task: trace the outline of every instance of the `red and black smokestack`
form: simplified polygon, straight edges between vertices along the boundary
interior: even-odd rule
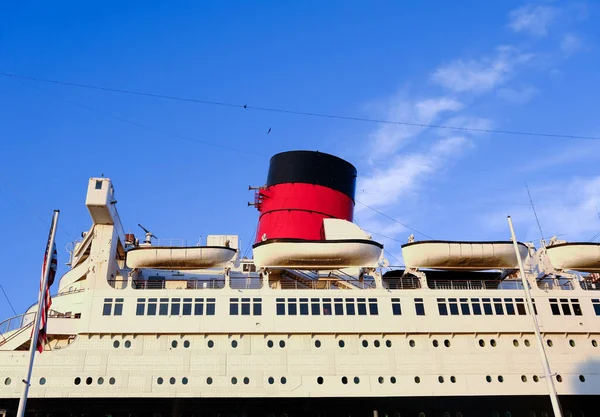
[[[257,207],[260,213],[258,229],[255,243],[267,240],[282,238],[308,240],[324,240],[323,218],[334,218],[352,221],[357,172],[355,167],[347,161],[332,155],[311,151],[290,151],[277,154],[271,157],[266,187],[259,190]]]

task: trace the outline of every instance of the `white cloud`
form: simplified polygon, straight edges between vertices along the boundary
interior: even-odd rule
[[[475,94],[485,93],[506,82],[512,74],[517,66],[530,60],[534,56],[530,54],[521,53],[514,48],[509,46],[504,46],[496,48],[496,55],[478,60],[466,60],[459,59],[442,66],[435,70],[431,77],[434,82],[451,91],[458,93],[463,93],[467,92]]]
[[[520,105],[524,104],[528,102],[538,93],[537,89],[531,86],[527,86],[521,89],[507,88],[503,88],[498,90],[498,96],[504,100],[510,103]]]
[[[508,25],[514,32],[525,32],[535,36],[542,37],[547,35],[549,26],[556,18],[558,14],[558,9],[550,6],[543,6],[525,5],[509,13],[510,20]]]
[[[579,51],[583,48],[583,43],[580,37],[572,33],[566,33],[562,38],[560,44],[560,48],[566,55],[570,55],[575,53]]]

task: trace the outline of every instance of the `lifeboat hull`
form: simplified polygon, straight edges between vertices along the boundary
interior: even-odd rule
[[[185,247],[167,247],[149,246],[132,249],[128,251],[126,261],[127,266],[131,268],[145,268],[179,270],[210,268],[222,266],[231,261],[237,252],[234,248],[215,246]]]
[[[509,241],[491,242],[467,242],[445,241],[422,241],[405,244],[401,247],[405,265],[412,268],[425,268],[445,270],[476,270],[499,269],[518,269],[518,263],[513,243]],[[522,243],[517,243],[522,260],[528,256],[528,247]]]
[[[585,272],[600,272],[600,244],[588,242],[574,242],[570,243],[562,243],[547,247],[546,252],[551,264],[555,269],[564,270],[575,270]]]
[[[253,247],[254,264],[258,267],[277,267],[297,269],[337,269],[349,267],[377,267],[383,248],[383,244],[365,239],[315,240],[283,239],[272,239],[257,243]]]

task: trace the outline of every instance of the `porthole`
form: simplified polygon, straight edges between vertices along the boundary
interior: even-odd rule
[[[415,342],[414,340],[410,340],[409,342],[409,346],[411,347],[415,347]]]
[[[213,379],[211,377],[207,377],[206,381],[207,385],[211,385],[213,383]]]
[[[231,344],[232,348],[237,348],[238,344],[239,343],[235,340],[232,340]]]
[[[425,412],[420,412],[418,417],[426,417],[426,416]]]
[[[4,384],[6,385],[10,385],[11,383],[11,379],[12,378],[8,377],[4,380]]]
[[[284,348],[286,344],[284,340],[280,340],[279,342],[279,346],[280,348]]]
[[[438,378],[438,382],[440,383],[444,383],[444,378],[443,376],[439,376]]]
[[[44,377],[40,378],[39,383],[41,385],[45,385],[46,383],[46,379],[47,378]]]
[[[344,384],[347,384],[348,382],[348,380],[346,376],[345,376],[341,378],[341,382]]]
[[[513,345],[516,347],[520,346],[519,345],[519,341],[517,339],[513,339]]]
[[[527,339],[524,340],[524,344],[526,347],[530,347],[530,341]]]
[[[81,381],[81,378],[80,377],[76,377],[74,381],[75,385],[80,385]]]
[[[414,379],[415,383],[419,384],[420,382],[420,378],[419,376],[415,376]]]
[[[97,382],[99,385],[103,385],[104,382],[104,378],[103,377],[99,377],[97,381]]]
[[[498,377],[498,381],[502,383],[504,380],[503,376],[499,375]]]
[[[358,376],[357,378],[356,375],[353,380],[355,384],[359,384],[360,380]]]
[[[393,384],[397,383],[396,382],[396,377],[392,376],[391,378],[390,376],[390,382]]]
[[[548,339],[547,341],[547,345],[550,347],[554,346],[553,345],[553,343],[551,339]]]
[[[375,340],[374,342],[374,346],[377,348],[381,347],[380,346],[380,342],[379,340]]]
[[[317,378],[317,382],[319,385],[323,384],[324,380],[323,377],[319,377]]]
[[[362,346],[366,348],[367,346],[368,348],[368,342],[367,340],[363,340],[362,342]]]
[[[569,340],[569,344],[571,347],[575,347],[575,341],[571,339]]]
[[[268,379],[268,383],[272,385],[273,383],[274,385],[274,379],[273,377],[269,377]]]
[[[483,339],[479,339],[479,345],[480,347],[484,347],[485,345],[485,341]]]
[[[169,380],[170,384],[173,385],[176,383],[176,379],[173,377],[172,376]]]
[[[562,382],[562,376],[560,375],[556,375],[556,379],[558,382]]]
[[[598,345],[597,341],[596,340],[592,340],[591,343],[593,347],[597,347]]]
[[[118,348],[120,346],[120,342],[117,340],[116,339],[113,343],[113,347],[116,348]]]
[[[496,341],[494,340],[496,339],[492,339],[490,340],[490,344],[492,347],[496,347],[497,345]]]
[[[163,383],[163,379],[162,377],[158,377],[157,379],[157,383],[158,385],[162,385]]]
[[[585,378],[584,375],[579,375],[579,379],[581,382],[585,382]]]
[[[390,348],[392,347],[392,343],[391,340],[386,340],[385,345],[386,343],[386,347]]]
[[[525,382],[523,383],[527,382],[527,379],[526,375],[522,375],[521,378],[522,382]]]
[[[379,378],[378,376],[378,382],[381,384],[385,383],[384,382],[384,378],[380,376]]]
[[[450,379],[451,383],[456,383],[456,378],[455,376],[451,376]]]
[[[451,416],[449,412],[444,412],[443,417],[451,417]]]
[[[131,346],[131,341],[127,340],[126,340],[124,344],[125,348],[130,348]]]
[[[112,385],[114,385],[116,383],[116,379],[113,377],[112,376],[109,380],[109,384]]]
[[[185,340],[183,344],[184,348],[189,348],[190,346],[190,342],[187,340]]]
[[[281,384],[286,384],[287,382],[287,381],[286,377],[281,377],[280,380]]]
[[[538,382],[539,381],[539,377],[536,375],[535,374],[532,378],[534,382]]]
[[[183,385],[187,385],[188,383],[188,379],[187,377],[183,377],[181,382],[182,382]]]
[[[315,347],[320,348],[321,346],[321,342],[320,340],[316,340],[315,343]]]
[[[445,347],[450,347],[450,342],[447,338],[445,341],[444,339],[444,343]]]
[[[267,342],[267,346],[270,348],[273,348],[274,344],[272,340],[268,340]]]
[[[231,379],[231,383],[234,385],[238,384],[237,383],[237,379],[236,377],[232,377]]]
[[[345,346],[345,342],[342,340],[341,339],[338,343],[339,347],[342,348]]]
[[[249,383],[250,382],[248,377],[244,377],[243,381],[245,385],[248,385]]]
[[[214,346],[214,342],[213,340],[209,340],[207,343],[207,345],[209,348],[213,348]]]
[[[86,385],[91,385],[93,381],[93,378],[91,377],[87,377],[86,380]]]
[[[437,340],[433,340],[433,341],[432,343],[434,347],[438,347],[439,345],[439,344]]]
[[[178,344],[179,343],[175,340],[173,340],[171,344],[172,348],[177,348]]]
[[[487,375],[489,376],[486,376],[486,381],[489,383],[493,382],[492,381],[492,380],[491,376]]]

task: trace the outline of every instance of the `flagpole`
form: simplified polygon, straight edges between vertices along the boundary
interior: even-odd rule
[[[26,379],[23,380],[24,385],[19,403],[17,414],[17,417],[24,417],[29,388],[31,384],[31,377],[39,333],[39,329],[41,320],[42,305],[45,301],[46,288],[50,272],[55,238],[56,231],[59,213],[59,210],[55,210],[53,215],[49,241],[47,251],[44,271],[42,273],[43,279],[38,298],[38,303],[34,326],[30,343],[28,370]]]

